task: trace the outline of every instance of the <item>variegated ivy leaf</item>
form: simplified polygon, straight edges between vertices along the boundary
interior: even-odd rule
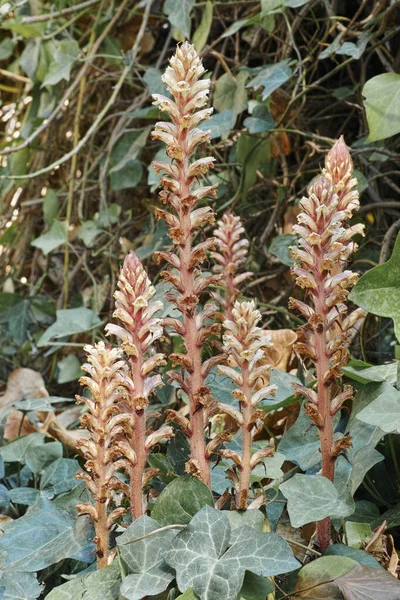
[[[96,571],[92,573],[87,573],[53,589],[47,596],[45,600],[116,600],[120,598],[119,591],[121,576],[118,561],[114,561],[112,565]]]
[[[235,600],[242,586],[246,570],[261,576],[272,576],[291,571],[299,566],[288,545],[279,535],[272,533],[262,533],[246,526],[239,527],[232,532],[228,517],[224,512],[205,505],[193,518],[185,530],[178,534],[171,545],[164,553],[164,558],[169,565],[175,569],[178,588],[182,592],[191,587],[200,600]]]
[[[121,557],[127,568],[129,574],[124,578],[120,592],[124,600],[139,600],[148,595],[152,596],[163,592],[168,586],[174,577],[173,571],[163,560],[162,555],[177,533],[177,530],[170,530],[162,531],[148,537],[143,537],[159,529],[160,525],[148,516],[144,515],[136,520],[118,539],[117,543]]]

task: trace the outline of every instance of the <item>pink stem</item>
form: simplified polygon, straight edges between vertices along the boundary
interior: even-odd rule
[[[192,362],[192,372],[188,374],[189,382],[188,394],[190,407],[191,425],[191,433],[190,437],[191,457],[197,465],[201,479],[206,485],[210,486],[210,468],[206,453],[204,430],[205,425],[203,405],[199,403],[198,392],[204,384],[202,372],[201,347],[197,340],[198,333],[194,314],[184,309],[183,314],[185,330],[184,337],[187,353]],[[194,288],[195,283],[193,270],[190,266],[192,250],[192,239],[190,217],[190,209],[181,202],[179,211],[180,225],[183,231],[184,242],[180,252],[180,272],[185,295],[195,295]],[[181,195],[182,199],[188,198],[190,192],[187,174],[189,165],[189,154],[187,150],[187,129],[185,128],[179,133],[179,144],[183,152],[182,160],[177,162],[180,171],[181,189]],[[184,115],[184,105],[181,109],[181,114]]]
[[[130,486],[130,507],[132,518],[134,520],[144,514],[143,497],[143,476],[147,458],[147,454],[145,446],[146,438],[146,421],[144,408],[139,410],[135,409],[132,445],[136,456],[136,463],[131,467]],[[141,367],[143,359],[140,340],[137,337],[136,332],[133,332],[134,343],[139,355],[131,359],[130,362],[133,380],[135,384],[135,396],[142,396],[144,384],[144,379],[141,372]]]
[[[326,325],[328,309],[326,302],[325,283],[326,278],[322,274],[321,257],[323,250],[316,251],[316,279],[318,286],[315,295],[315,310],[317,314],[323,315],[323,328],[315,330],[316,373],[317,377],[318,409],[322,419],[322,426],[318,428],[319,433],[322,462],[322,475],[333,482],[334,478],[334,459],[332,455],[333,435],[333,422],[331,412],[331,402],[330,385],[327,386],[323,376],[329,371],[329,358],[326,351],[328,344],[326,333]],[[324,551],[330,544],[330,517],[317,522],[317,538],[322,551]]]
[[[239,493],[237,503],[237,508],[240,510],[245,510],[247,505],[247,500],[250,486],[251,468],[250,463],[251,459],[252,437],[250,420],[251,420],[253,409],[251,403],[251,390],[249,382],[249,372],[248,361],[242,368],[243,385],[242,388],[245,400],[243,404],[242,415],[243,415],[242,436],[242,465],[240,475]]]

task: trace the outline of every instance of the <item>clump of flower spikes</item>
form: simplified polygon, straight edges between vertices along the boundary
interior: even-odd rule
[[[234,303],[231,319],[224,322],[224,328],[225,332],[223,338],[224,347],[230,360],[230,366],[218,365],[219,374],[229,377],[237,386],[232,395],[239,401],[240,411],[229,405],[219,403],[218,410],[229,415],[236,421],[242,432],[242,450],[241,455],[233,450],[226,449],[221,451],[222,456],[233,461],[235,469],[228,472],[235,485],[237,493],[237,509],[246,509],[250,482],[251,472],[263,459],[272,454],[274,448],[270,447],[263,448],[252,453],[254,435],[263,428],[263,411],[257,408],[258,404],[267,396],[276,394],[276,385],[264,385],[260,386],[260,382],[268,381],[269,377],[270,365],[261,363],[266,349],[272,345],[271,336],[265,333],[258,325],[261,319],[261,313],[256,309],[254,301],[244,301]],[[235,474],[238,469],[239,477]]]
[[[97,560],[99,568],[107,566],[109,559],[109,531],[116,519],[125,514],[125,509],[119,507],[110,512],[109,508],[113,490],[121,490],[129,496],[129,487],[114,475],[120,469],[129,470],[130,465],[124,455],[129,455],[129,444],[127,439],[131,426],[132,416],[121,412],[120,403],[127,395],[124,387],[125,375],[125,363],[121,358],[121,351],[100,342],[94,346],[88,345],[84,347],[88,360],[81,368],[90,375],[81,377],[80,383],[88,387],[91,392],[91,398],[77,396],[77,400],[84,403],[88,410],[81,418],[81,425],[90,432],[90,439],[83,439],[76,441],[86,460],[85,466],[86,472],[78,472],[77,478],[85,480],[88,488],[95,500],[95,505],[80,503],[77,507],[79,514],[87,514],[94,524],[97,553]]]
[[[315,364],[317,385],[315,390],[296,385],[297,392],[306,397],[305,411],[318,429],[321,443],[322,465],[322,475],[333,481],[336,457],[351,446],[351,439],[347,436],[333,442],[333,417],[341,408],[344,402],[352,398],[351,385],[340,389],[341,367],[348,361],[348,348],[350,329],[360,317],[360,311],[355,311],[348,317],[346,302],[349,291],[357,279],[357,275],[344,267],[350,255],[358,248],[352,239],[354,235],[363,233],[363,226],[359,224],[348,226],[348,222],[359,205],[356,179],[352,177],[352,161],[344,141],[341,137],[328,153],[322,175],[318,176],[311,184],[308,197],[301,200],[300,204],[302,211],[298,216],[298,224],[293,227],[299,238],[299,248],[293,248],[292,253],[297,262],[293,269],[297,285],[305,289],[308,303],[292,298],[289,307],[298,309],[307,320],[307,324],[299,329],[299,342],[294,346],[298,354],[309,359]],[[322,548],[329,544],[330,534],[330,523],[325,520],[317,525],[317,535]]]
[[[220,278],[216,275],[202,275],[201,266],[206,259],[208,251],[216,245],[213,238],[206,239],[194,245],[194,239],[201,227],[214,222],[214,211],[208,206],[197,206],[205,197],[216,197],[216,186],[199,186],[198,181],[199,176],[206,174],[215,160],[211,157],[190,160],[198,144],[210,141],[209,132],[196,127],[202,120],[211,118],[212,108],[202,108],[207,104],[210,83],[209,79],[200,79],[204,73],[203,65],[193,46],[185,42],[178,48],[162,78],[173,98],[171,99],[159,94],[153,95],[155,105],[169,114],[172,122],[157,122],[152,133],[153,139],[164,142],[171,162],[153,162],[154,170],[166,172],[160,182],[162,189],[160,196],[168,210],[156,209],[156,216],[165,220],[169,226],[169,235],[176,247],[176,252],[157,252],[157,260],[165,260],[171,268],[163,273],[164,280],[171,283],[174,290],[168,296],[182,314],[183,320],[167,318],[164,323],[184,339],[185,353],[176,353],[171,356],[173,363],[182,369],[169,372],[170,378],[178,383],[188,396],[190,409],[190,421],[171,411],[169,416],[179,422],[189,439],[191,450],[191,457],[186,466],[187,471],[199,477],[209,486],[210,482],[209,462],[211,447],[206,447],[204,433],[207,422],[205,407],[211,401],[209,388],[204,384],[211,367],[219,361],[217,356],[202,362],[202,349],[212,335],[219,332],[219,324],[205,325],[205,321],[214,314],[216,307],[210,304],[199,310],[200,295],[208,290],[210,285],[218,283]]]
[[[247,257],[249,242],[243,235],[245,231],[240,218],[231,212],[227,212],[223,216],[217,223],[218,227],[214,231],[214,235],[216,239],[217,251],[211,252],[211,256],[216,262],[212,271],[221,275],[221,284],[224,289],[224,294],[213,293],[213,296],[222,308],[225,319],[231,319],[233,306],[240,292],[238,287],[243,281],[251,276],[252,272],[240,272],[240,268],[245,262]]]
[[[150,477],[154,475],[154,470],[146,468],[147,458],[150,451],[161,439],[173,436],[173,428],[166,426],[147,435],[146,427],[147,421],[157,415],[150,412],[146,413],[150,396],[158,386],[162,385],[161,375],[153,372],[157,367],[165,364],[164,354],[153,352],[153,345],[163,334],[161,319],[154,316],[164,305],[159,301],[152,301],[155,291],[141,262],[133,251],[125,259],[118,281],[118,289],[115,293],[116,307],[113,315],[120,321],[121,325],[110,324],[106,326],[107,333],[116,335],[122,342],[121,347],[126,356],[127,368],[124,374],[124,385],[128,393],[124,403],[124,409],[132,418],[132,425],[129,434],[130,447],[126,454],[130,464],[130,498],[132,518],[136,519],[144,513],[143,489]]]

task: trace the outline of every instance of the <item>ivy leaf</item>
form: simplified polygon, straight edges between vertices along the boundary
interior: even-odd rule
[[[283,0],[261,0],[261,17],[263,17],[269,14],[274,11],[278,8],[283,4]]]
[[[248,129],[250,134],[254,134],[261,133],[272,130],[275,125],[274,120],[268,109],[265,105],[261,104],[257,104],[253,109],[250,116],[244,120],[244,124]]]
[[[278,258],[281,262],[283,264],[290,267],[294,265],[294,258],[293,260],[288,249],[297,245],[297,236],[293,234],[283,234],[275,237],[272,241],[268,250],[272,254]]]
[[[324,556],[342,556],[350,558],[358,563],[362,565],[367,566],[378,569],[383,569],[379,562],[370,554],[363,550],[352,548],[344,544],[334,544],[330,545],[324,553]]]
[[[214,113],[210,120],[206,120],[199,124],[198,129],[210,132],[210,138],[213,139],[220,137],[224,134],[231,131],[234,126],[236,118],[233,113],[231,109],[226,109],[219,113]]]
[[[91,573],[83,575],[55,588],[47,595],[45,600],[117,600],[120,598],[119,587],[121,576],[117,559],[111,565]]]
[[[36,574],[32,573],[24,572],[16,574],[17,573],[0,573],[0,588],[1,600],[34,600],[39,597],[42,592],[42,585],[39,584]]]
[[[79,308],[56,310],[56,320],[43,334],[37,343],[37,347],[44,347],[49,343],[47,342],[58,340],[67,336],[92,330],[100,325],[101,321],[94,311],[90,309],[82,307]]]
[[[265,600],[268,596],[274,592],[274,585],[270,578],[261,577],[250,572],[246,571],[242,587],[237,600]]]
[[[315,427],[312,426],[312,421],[304,412],[304,408],[301,407],[299,416],[294,424],[283,436],[278,446],[278,450],[289,460],[300,466],[304,472],[320,463],[321,457],[319,449],[320,445],[318,433]]]
[[[11,462],[25,463],[25,456],[29,449],[34,446],[43,445],[45,437],[44,434],[38,433],[35,432],[19,438],[0,448],[0,455],[5,462]]]
[[[162,526],[173,524],[188,524],[193,516],[205,505],[213,506],[214,503],[212,494],[208,487],[197,478],[186,475],[187,476],[178,477],[168,484],[157,499],[151,513],[153,519]]]
[[[261,576],[271,576],[297,569],[299,563],[295,560],[287,543],[278,535],[271,533],[262,533],[244,526],[234,530],[233,543],[229,548],[231,529],[228,518],[223,512],[207,506],[195,515],[187,528],[178,534],[164,554],[164,558],[169,565],[175,569],[178,587],[182,592],[191,586],[201,600],[235,600],[242,586],[245,569]]]
[[[343,596],[334,581],[335,579],[347,573],[357,566],[357,562],[347,557],[337,556],[324,556],[313,561],[302,568],[299,572],[295,590],[295,596],[296,600],[310,599],[317,600],[343,600]]]
[[[145,596],[161,594],[168,586],[174,577],[174,573],[162,558],[163,553],[177,534],[176,530],[161,531],[154,535],[138,541],[136,540],[160,528],[159,524],[148,516],[139,517],[117,540],[121,557],[129,569],[129,574],[124,579],[120,591],[125,600],[140,600]]]
[[[292,75],[292,71],[288,64],[291,59],[286,59],[275,64],[262,68],[260,72],[247,84],[247,88],[255,88],[263,87],[262,96],[262,101],[266,100],[272,93],[274,91],[283,85]]]
[[[362,94],[365,96],[364,104],[370,133],[366,142],[372,142],[390,137],[400,132],[400,74],[396,73],[385,73],[376,76],[365,83]]]
[[[343,374],[352,379],[360,383],[365,384],[371,382],[385,382],[394,386],[397,382],[398,378],[399,363],[395,362],[387,364],[371,366],[361,361],[356,361],[352,361],[342,368]]]
[[[78,42],[75,40],[61,40],[58,45],[48,71],[41,86],[52,86],[63,80],[69,81],[72,67],[79,56],[80,50]]]
[[[400,342],[400,233],[397,237],[391,258],[386,263],[377,266],[370,270],[361,277],[349,295],[349,299],[357,305],[376,315],[392,318],[394,322],[396,337]],[[382,88],[380,90],[380,97],[383,98]],[[391,127],[394,128],[393,122]]]
[[[30,507],[24,516],[3,526],[4,533],[0,538],[0,552],[6,551],[5,567],[6,571],[23,571],[34,572],[45,568],[65,558],[75,558],[80,561],[88,546],[93,552],[93,544],[88,542],[88,537],[89,532],[81,526],[88,522],[84,517],[77,522],[69,517],[65,512],[60,510],[49,500],[45,496],[41,495],[32,507]]]
[[[345,600],[398,600],[400,597],[400,582],[388,572],[384,570],[380,570],[365,566],[360,565],[356,565],[353,569],[334,580],[343,594]]]
[[[198,28],[194,33],[192,39],[193,44],[197,52],[200,53],[207,41],[210,31],[212,25],[213,13],[213,4],[211,0],[207,0],[206,4],[204,8],[201,21]]]
[[[31,245],[40,249],[46,255],[61,245],[66,244],[68,240],[68,223],[66,220],[62,221],[54,219],[51,226],[50,230],[44,234],[40,236],[31,242]]]
[[[81,483],[74,477],[80,468],[78,461],[74,459],[63,458],[59,458],[45,469],[40,481],[40,488],[46,491],[47,496],[54,496],[69,491]]]
[[[190,14],[196,0],[181,0],[180,2],[176,2],[176,0],[165,0],[163,11],[167,15],[171,25],[181,31],[186,38],[190,38],[191,22]]]
[[[311,475],[295,474],[291,479],[280,485],[280,489],[288,501],[288,509],[291,525],[294,527],[300,527],[308,523],[321,520],[329,516],[348,516],[352,511],[349,512],[339,496],[338,492],[333,483],[328,479],[320,475]]]
[[[63,446],[60,442],[54,441],[34,446],[30,446],[25,454],[25,462],[28,468],[36,475],[55,461],[61,458],[63,453]]]
[[[213,99],[213,104],[216,110],[219,112],[226,110],[231,110],[235,121],[237,116],[247,108],[247,100],[246,81],[248,77],[248,73],[245,71],[240,71],[236,77],[229,73],[224,74],[216,81]]]
[[[232,510],[226,511],[226,516],[228,517],[231,529],[231,542],[233,533],[237,529],[246,526],[259,531],[263,531],[264,520],[264,516],[262,512],[256,509],[248,509],[250,510],[240,511]]]
[[[184,593],[178,596],[176,600],[198,600],[198,598],[195,594],[193,590],[193,588],[188,588]]]
[[[365,423],[376,426],[386,433],[396,432],[400,434],[400,392],[390,385],[384,383],[379,386],[379,390],[374,400],[367,406],[357,414],[357,419]]]

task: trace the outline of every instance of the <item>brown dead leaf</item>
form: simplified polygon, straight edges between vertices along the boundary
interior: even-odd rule
[[[285,371],[287,371],[294,344],[297,339],[297,335],[293,330],[287,329],[282,329],[278,330],[265,330],[272,338],[272,346],[268,348],[265,352],[263,360],[264,364],[271,364],[272,367]]]
[[[4,438],[10,441],[15,439],[21,436],[27,435],[38,430],[34,426],[29,420],[25,414],[20,411],[15,410],[8,416],[5,427],[4,434]]]
[[[28,368],[18,368],[11,372],[8,379],[6,390],[3,396],[0,397],[0,408],[4,408],[7,404],[17,402],[26,399],[35,399],[48,396],[48,395],[42,375],[38,372]]]
[[[293,205],[285,212],[284,217],[283,234],[293,234],[293,225],[297,224],[297,217],[301,211],[300,206],[296,205]]]

